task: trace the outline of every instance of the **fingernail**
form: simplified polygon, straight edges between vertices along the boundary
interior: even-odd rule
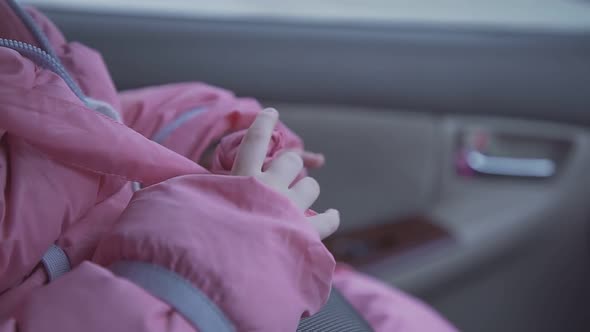
[[[276,109],[272,108],[267,108],[262,111],[268,114],[274,115],[278,114],[278,111]]]
[[[334,209],[329,209],[329,211],[337,216],[338,217],[334,219],[334,222],[331,226],[331,231],[332,233],[336,231],[339,227],[341,222],[340,218],[340,214],[338,210]]]

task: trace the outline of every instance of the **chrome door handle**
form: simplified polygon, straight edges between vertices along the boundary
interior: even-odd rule
[[[489,156],[475,150],[471,150],[467,152],[465,160],[468,167],[474,171],[484,174],[503,176],[548,178],[555,174],[556,170],[556,165],[553,160],[545,158],[523,158],[503,157]]]

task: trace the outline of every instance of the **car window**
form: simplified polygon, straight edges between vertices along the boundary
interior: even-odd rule
[[[590,1],[582,0],[449,0],[445,1],[431,0],[313,0],[287,1],[263,0],[107,0],[33,0],[28,2],[38,5],[129,12],[154,13],[161,15],[169,14],[193,16],[256,17],[261,18],[334,21],[387,22],[418,23],[437,23],[518,26],[529,28],[582,29],[586,30],[590,28]]]

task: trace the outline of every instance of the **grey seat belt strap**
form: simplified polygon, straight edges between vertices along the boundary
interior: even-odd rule
[[[233,325],[213,302],[203,293],[183,278],[171,271],[159,266],[147,263],[134,261],[119,261],[110,266],[110,270],[115,274],[131,281],[137,285],[143,288],[154,296],[169,304],[172,307],[201,332],[234,332],[235,329]]]
[[[56,245],[52,245],[46,252],[42,257],[41,262],[48,276],[50,282],[71,270],[71,265],[69,260],[65,252],[61,248]]]
[[[115,274],[131,281],[156,297],[167,303],[202,332],[235,332],[234,326],[208,297],[187,281],[175,273],[159,266],[147,263],[132,261],[120,261],[110,266],[110,270]],[[368,332],[373,331],[366,322],[336,289],[332,289],[330,297],[326,305],[317,313],[310,317],[302,319],[296,332],[314,331],[331,332]],[[42,257],[41,262],[45,269],[50,281],[52,281],[71,270],[70,262],[65,252],[56,245],[52,245]]]
[[[330,296],[327,303],[322,307],[320,311],[309,317],[303,318],[300,322],[296,332],[313,332],[317,331],[326,332],[372,332],[373,330],[366,321],[352,306],[337,289],[332,288]]]

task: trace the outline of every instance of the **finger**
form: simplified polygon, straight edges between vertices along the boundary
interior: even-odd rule
[[[317,153],[300,149],[291,149],[287,151],[293,151],[300,155],[303,161],[304,165],[304,167],[313,169],[322,167],[325,163],[325,157],[322,153]]]
[[[320,192],[320,187],[317,181],[313,178],[309,177],[305,177],[297,182],[293,187],[289,190],[288,195],[293,202],[303,210],[307,210],[316,201],[319,196]]]
[[[316,230],[320,236],[321,239],[323,239],[334,233],[338,228],[340,224],[340,220],[339,211],[332,209],[330,209],[325,212],[312,217],[308,217],[308,219],[312,225]]]
[[[265,172],[265,176],[271,177],[279,185],[287,187],[294,181],[303,168],[303,162],[301,157],[296,153],[292,151],[288,151],[281,154],[276,158],[272,160]]]
[[[278,119],[278,112],[273,109],[266,109],[259,113],[254,121],[246,133],[238,149],[238,152],[232,170],[232,175],[241,175],[246,176],[255,175],[261,172],[262,166],[266,157],[272,133]]]
[[[302,151],[301,154],[304,163],[304,167],[313,169],[322,167],[325,163],[325,157],[324,155],[320,153],[316,153],[308,151]]]

